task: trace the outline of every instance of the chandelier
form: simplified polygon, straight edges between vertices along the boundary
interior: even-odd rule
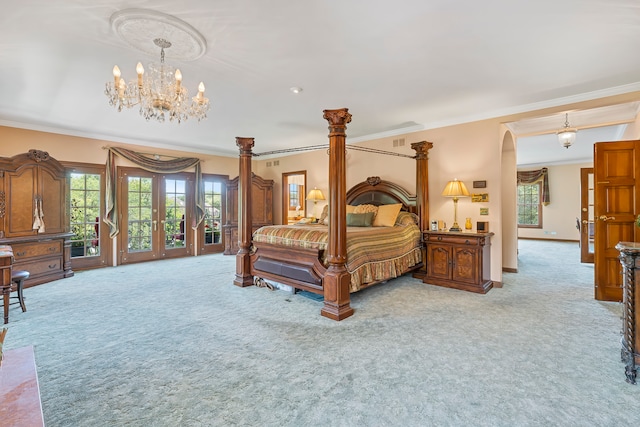
[[[205,85],[200,81],[197,95],[189,99],[188,91],[182,84],[182,75],[180,70],[166,64],[164,60],[164,50],[172,46],[171,42],[161,38],[156,38],[153,43],[160,48],[160,63],[150,63],[146,71],[140,62],[136,65],[137,80],[128,82],[121,75],[120,68],[116,65],[113,69],[114,81],[106,83],[105,94],[109,99],[109,105],[113,106],[120,112],[124,108],[130,108],[139,105],[139,112],[147,121],[154,119],[163,123],[168,115],[169,121],[175,121],[179,123],[191,117],[200,121],[205,118],[210,106],[208,98],[204,97]]]
[[[568,149],[575,141],[577,132],[577,128],[571,128],[568,121],[568,113],[566,113],[565,120],[564,128],[556,132],[560,143],[563,147]]]

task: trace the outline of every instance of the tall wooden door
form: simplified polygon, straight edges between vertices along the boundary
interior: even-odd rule
[[[614,247],[620,241],[636,242],[637,230],[635,223],[636,214],[640,213],[640,201],[636,194],[640,187],[640,141],[598,142],[594,147],[595,206],[595,299],[607,301],[622,301],[622,282],[621,265],[618,259],[619,253]]]
[[[120,187],[120,211],[122,215],[122,223],[119,257],[120,264],[191,255],[193,246],[193,235],[191,224],[192,184],[187,174],[162,175],[136,169],[121,168],[119,183]]]
[[[595,209],[594,186],[594,168],[581,168],[581,201],[580,228],[580,237],[581,263],[594,263],[595,229]]]

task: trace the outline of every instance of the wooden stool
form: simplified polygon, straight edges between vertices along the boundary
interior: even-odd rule
[[[17,298],[23,312],[26,312],[26,306],[24,302],[23,290],[24,280],[28,279],[30,275],[29,271],[21,270],[12,270],[12,283],[15,283],[16,285],[15,291],[17,291]]]
[[[4,324],[8,324],[9,314],[9,296],[11,287],[11,283],[10,285],[2,286],[0,290],[2,294],[3,299],[4,317]]]

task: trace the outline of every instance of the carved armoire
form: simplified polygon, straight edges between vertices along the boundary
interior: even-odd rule
[[[46,152],[32,149],[28,152],[8,158],[0,158],[0,245],[8,245],[12,247],[15,260],[13,269],[29,271],[30,277],[25,282],[26,287],[74,275],[70,261],[70,241],[68,209],[68,179],[65,168]]]
[[[266,180],[252,173],[252,232],[260,227],[266,225],[273,225],[273,192],[274,180]],[[239,176],[227,182],[226,203],[226,222],[223,228],[225,238],[224,245],[224,255],[235,255],[238,251],[238,220],[239,216],[238,205],[238,190]]]

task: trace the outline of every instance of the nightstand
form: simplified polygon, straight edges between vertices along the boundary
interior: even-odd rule
[[[426,249],[426,273],[423,279],[425,283],[479,293],[486,293],[494,286],[490,276],[490,239],[494,233],[423,231],[423,237]]]

